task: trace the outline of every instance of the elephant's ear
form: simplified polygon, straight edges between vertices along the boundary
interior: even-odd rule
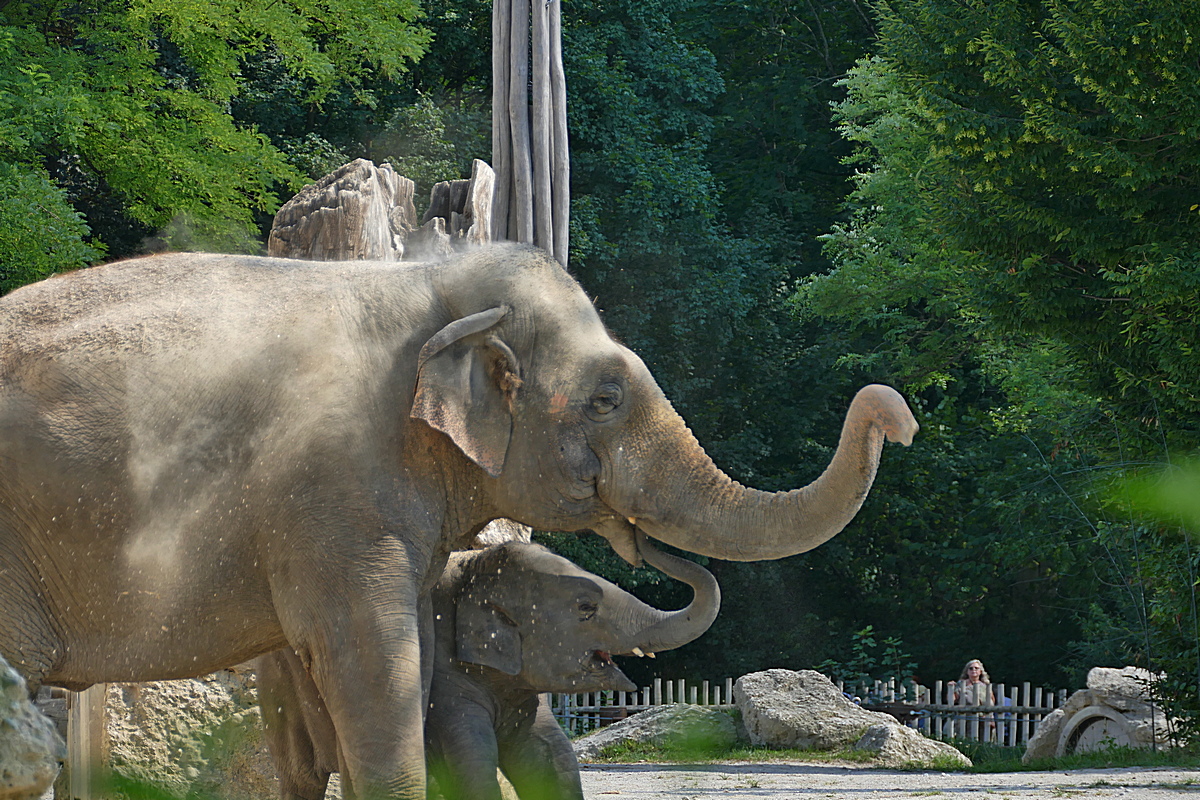
[[[468,588],[456,606],[456,618],[457,658],[461,661],[490,667],[509,675],[520,674],[522,663],[520,635],[516,625],[502,608],[482,598],[472,596]]]
[[[506,315],[508,308],[498,307],[453,321],[432,337],[423,347],[418,360],[416,391],[411,416],[422,420],[451,438],[464,454],[495,478],[502,472],[512,431],[512,403],[521,381],[519,365],[511,349],[495,335],[483,335]]]

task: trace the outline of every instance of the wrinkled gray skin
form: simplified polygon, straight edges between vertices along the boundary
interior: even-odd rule
[[[696,596],[688,607],[672,613],[655,610],[616,586],[535,544],[511,542],[484,550],[455,553],[433,593],[435,617],[435,661],[426,731],[428,764],[446,800],[500,800],[497,768],[501,769],[523,800],[581,800],[582,796],[577,759],[567,738],[538,693],[636,689],[615,664],[611,656],[658,652],[686,644],[705,632],[717,615],[720,597],[714,578],[698,564],[664,554],[639,541],[644,560],[692,586]],[[258,685],[267,739],[280,779],[282,800],[322,800],[331,773],[339,769],[336,735],[311,680],[293,651],[285,649],[257,659]]]
[[[585,293],[552,259],[530,248],[503,244],[432,264],[364,262],[320,263],[232,255],[166,254],[89,268],[23,287],[0,299],[0,653],[30,681],[78,689],[103,681],[145,681],[202,675],[290,645],[309,669],[338,734],[347,779],[362,797],[421,798],[424,788],[423,712],[432,618],[428,595],[453,549],[463,549],[488,520],[505,516],[542,530],[601,532],[627,559],[637,561],[634,528],[682,549],[728,560],[774,559],[811,549],[837,533],[855,514],[871,486],[885,436],[908,443],[918,427],[901,396],[885,386],[865,387],[850,405],[837,452],[823,475],[805,488],[770,495],[731,482],[707,457],[637,357],[610,337]]]

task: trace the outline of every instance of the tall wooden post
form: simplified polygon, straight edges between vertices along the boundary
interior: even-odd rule
[[[98,796],[97,777],[103,769],[103,743],[105,727],[105,700],[108,684],[97,684],[81,692],[68,692],[67,762],[70,800],[92,800]]]
[[[496,172],[496,196],[493,205],[493,235],[497,238],[533,243],[553,254],[565,266],[567,262],[569,219],[569,149],[567,137],[565,75],[562,62],[560,0],[493,0],[493,143],[492,162]]]

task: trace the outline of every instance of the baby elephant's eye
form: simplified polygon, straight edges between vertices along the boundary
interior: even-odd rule
[[[592,396],[590,400],[590,408],[596,415],[604,415],[610,413],[621,405],[623,398],[622,390],[620,386],[614,383],[605,383],[600,386]]]
[[[578,605],[579,616],[581,621],[586,621],[592,619],[595,615],[597,611],[597,605],[591,602],[585,601],[581,601]]]

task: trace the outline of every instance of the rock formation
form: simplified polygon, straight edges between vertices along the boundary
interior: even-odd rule
[[[246,667],[224,670],[202,678],[148,683],[108,684],[105,700],[105,766],[124,778],[155,785],[178,797],[210,796],[238,800],[257,800],[278,796],[278,786],[262,732],[253,671]]]
[[[734,699],[752,743],[764,747],[827,750],[849,747],[874,753],[881,766],[969,766],[971,761],[950,745],[924,737],[918,732],[902,725],[891,715],[862,709],[845,696],[827,677],[811,670],[796,671],[774,669],[745,675],[734,684]]]
[[[1146,670],[1134,667],[1120,669],[1097,667],[1088,672],[1087,688],[1073,693],[1064,705],[1045,716],[1028,742],[1022,759],[1025,764],[1035,760],[1116,746],[1138,748],[1167,745],[1170,738],[1170,723],[1162,712],[1151,704],[1148,690],[1154,676]]]
[[[707,707],[678,704],[653,707],[575,740],[574,745],[576,756],[583,760],[593,760],[602,756],[605,749],[625,742],[654,745],[704,748],[728,748],[739,739],[739,732],[730,713]]]
[[[26,682],[4,659],[0,657],[0,800],[29,800],[40,797],[53,783],[66,756],[66,748],[53,723],[30,703]]]
[[[471,179],[438,183],[432,188],[430,210],[419,224],[414,204],[415,184],[385,164],[378,166],[366,159],[356,159],[304,188],[277,212],[268,240],[268,256],[328,261],[343,260],[436,260],[463,248],[492,240],[492,202],[494,175],[490,166],[477,158],[473,163]]]

